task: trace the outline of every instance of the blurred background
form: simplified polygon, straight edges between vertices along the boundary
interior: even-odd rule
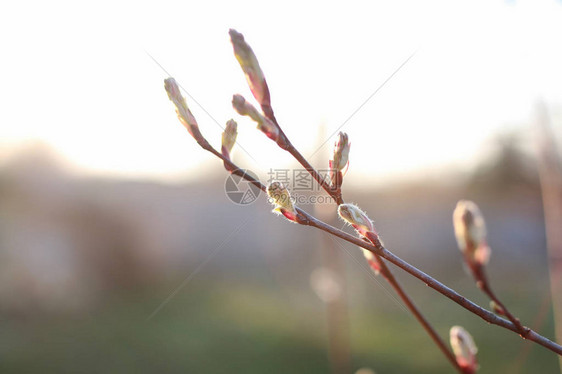
[[[206,138],[218,148],[224,122],[233,117],[239,122],[239,136],[233,159],[266,181],[276,172],[288,171],[290,187],[300,167],[230,107],[234,92],[252,98],[227,36],[229,27],[242,32],[258,56],[269,85],[276,116],[294,145],[319,169],[326,169],[337,131],[348,132],[351,142],[350,165],[344,181],[344,198],[368,211],[389,250],[486,308],[489,304],[464,270],[454,237],[451,216],[458,199],[471,199],[479,205],[487,221],[492,255],[488,273],[494,289],[522,322],[555,340],[557,300],[562,282],[554,261],[560,258],[560,188],[559,147],[562,140],[562,54],[557,46],[562,32],[562,2],[546,1],[430,2],[286,2],[275,5],[247,1],[231,2],[23,2],[1,5],[0,132],[0,371],[8,373],[34,372],[343,373],[451,373],[449,364],[379,276],[372,275],[356,247],[275,216],[263,195],[248,205],[235,205],[224,192],[227,175],[220,162],[199,148],[179,123],[162,84],[172,74],[181,86]],[[554,373],[560,371],[555,354],[483,321],[396,269],[394,272],[444,339],[452,325],[463,325],[478,344],[481,373]],[[339,227],[333,204],[304,204],[302,208]]]

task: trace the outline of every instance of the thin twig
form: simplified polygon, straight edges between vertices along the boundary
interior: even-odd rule
[[[489,281],[484,269],[484,266],[476,262],[468,260],[469,252],[468,250],[465,254],[466,262],[470,268],[477,282],[476,283],[478,288],[482,290],[499,308],[496,312],[503,315],[516,326],[520,335],[525,339],[529,331],[529,328],[523,326],[518,318],[515,317],[499,299],[495,294],[492,289]]]
[[[460,373],[464,372],[457,362],[455,356],[437,333],[433,327],[421,313],[420,311],[398,282],[384,261],[380,257],[377,253],[373,253],[378,262],[380,267],[380,273],[389,283],[391,285],[410,311],[430,336],[434,342],[451,363]],[[366,238],[374,245],[379,241],[377,235],[371,232],[367,232]]]
[[[283,140],[282,142],[278,142],[281,148],[285,150],[291,154],[309,173],[324,190],[335,200],[337,205],[343,204],[344,202],[341,193],[341,189],[333,188],[317,171],[296,148],[290,141],[277,121],[274,114],[272,107],[268,105],[262,105],[261,107],[264,114],[276,125],[279,130],[280,136]]]
[[[308,225],[315,227],[368,250],[375,254],[379,255],[413,276],[422,281],[428,286],[450,299],[462,307],[477,315],[487,322],[515,332],[519,334],[519,330],[512,322],[502,318],[478,305],[407,262],[403,260],[389,251],[378,241],[375,245],[371,245],[359,239],[325,223],[318,220],[304,212],[299,210],[299,212],[305,216]],[[562,346],[537,333],[530,329],[525,339],[533,341],[562,356]]]
[[[337,228],[327,224],[321,221],[299,208],[296,208],[299,215],[299,223],[303,225],[311,226],[326,232],[370,251],[389,261],[406,272],[425,283],[426,285],[445,296],[462,307],[483,319],[484,321],[512,331],[519,334],[519,330],[513,322],[502,318],[478,305],[402,259],[386,249],[379,241],[374,244],[370,244]],[[214,154],[233,169],[232,173],[238,175],[257,186],[263,191],[266,190],[265,186],[246,173],[230,160],[215,150],[209,145],[205,147],[200,144],[204,149]],[[562,346],[555,342],[539,334],[530,328],[526,337],[526,339],[534,342],[562,356]]]
[[[463,369],[459,366],[454,355],[421,312],[396,279],[384,261],[380,258],[378,254],[374,253],[381,268],[381,273],[399,296],[410,311],[430,336],[434,342],[446,357],[457,370],[462,373]],[[344,202],[340,188],[335,188],[326,182],[313,167],[292,144],[278,123],[275,117],[271,106],[262,106],[262,110],[266,116],[276,124],[283,139],[283,148],[287,150],[311,175],[337,203],[337,205],[343,204]],[[367,239],[371,240],[372,236],[367,236]]]
[[[337,205],[343,204],[344,202],[340,189],[335,189],[329,184],[322,177],[315,169],[289,141],[289,146],[287,150],[312,176],[319,184],[335,201]]]
[[[482,284],[479,284],[479,286],[484,293],[495,303],[498,305],[501,311],[507,318],[509,320],[515,325],[518,330],[519,334],[524,338],[526,338],[530,330],[529,328],[523,326],[518,318],[516,318],[498,298],[492,290],[488,282],[487,281]]]

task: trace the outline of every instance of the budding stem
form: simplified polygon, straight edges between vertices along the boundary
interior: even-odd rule
[[[463,369],[459,365],[454,355],[424,316],[422,314],[413,301],[406,293],[396,279],[386,264],[377,253],[373,252],[380,265],[380,273],[390,284],[410,311],[430,336],[434,342],[454,367],[461,373],[463,373]],[[375,246],[382,246],[378,237],[379,236],[372,232],[366,232],[366,238]]]

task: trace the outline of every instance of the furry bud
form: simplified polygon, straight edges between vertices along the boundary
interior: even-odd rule
[[[348,134],[341,132],[339,132],[337,141],[334,146],[333,159],[330,163],[330,167],[336,170],[341,171],[347,166],[348,162],[348,157],[350,149],[350,144],[348,141]]]
[[[477,205],[471,201],[466,200],[462,200],[458,202],[453,215],[453,219],[455,234],[459,248],[465,255],[467,261],[480,266],[487,264],[491,252],[486,240],[486,228],[484,218]]]
[[[170,77],[164,80],[165,89],[167,93],[169,98],[174,104],[176,108],[176,112],[180,121],[193,137],[199,142],[205,141],[199,130],[199,128],[196,120],[189,109],[186,102],[185,98],[182,96],[178,85],[174,78]]]
[[[351,225],[362,235],[366,235],[367,232],[375,232],[374,225],[365,212],[364,212],[356,206],[352,204],[342,204],[338,206],[338,213],[341,219],[342,219]]]
[[[262,106],[270,106],[270,96],[268,87],[263,73],[256,57],[251,47],[246,42],[242,34],[231,28],[229,32],[235,56],[239,63],[244,73],[251,91],[258,103]]]
[[[472,337],[465,329],[460,326],[453,326],[450,330],[450,342],[458,364],[465,372],[471,374],[476,372],[478,368],[478,365],[476,357],[477,349]]]
[[[278,126],[269,119],[264,116],[255,107],[245,100],[245,98],[241,95],[237,94],[233,95],[232,104],[234,108],[239,114],[244,116],[248,116],[257,123],[257,128],[261,131],[267,136],[271,139],[275,141],[279,141],[279,131]]]
[[[221,150],[223,155],[230,158],[230,154],[234,145],[236,141],[237,135],[237,123],[231,118],[226,124],[225,130],[222,134],[222,145]]]
[[[270,198],[275,206],[273,211],[277,213],[283,214],[286,218],[292,221],[297,222],[297,212],[294,206],[289,192],[285,186],[281,182],[273,181],[267,187],[267,193]]]

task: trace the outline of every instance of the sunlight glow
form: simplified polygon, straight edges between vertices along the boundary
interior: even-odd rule
[[[200,150],[179,123],[162,86],[166,75],[145,52],[150,54],[181,83],[206,110],[187,100],[203,131],[213,145],[219,146],[221,127],[232,116],[239,122],[240,146],[235,155],[249,167],[263,170],[289,165],[290,159],[277,149],[245,119],[239,118],[230,106],[231,95],[237,93],[252,98],[232,53],[227,31],[232,27],[243,33],[256,52],[268,80],[277,117],[292,141],[307,155],[314,153],[323,140],[315,140],[322,125],[326,136],[337,133],[339,126],[376,90],[411,53],[416,55],[342,127],[351,139],[351,172],[381,179],[439,167],[468,166],[482,156],[486,140],[507,128],[529,128],[535,103],[540,99],[553,106],[562,105],[562,54],[558,46],[562,30],[560,2],[546,1],[428,2],[403,1],[359,3],[289,2],[264,8],[259,2],[242,1],[214,4],[210,2],[118,3],[100,1],[89,5],[72,2],[13,3],[0,17],[0,31],[5,36],[1,71],[0,157],[6,158],[26,142],[41,141],[53,147],[79,172],[171,180],[183,178],[213,157]],[[325,158],[336,138],[331,137],[318,155]]]

